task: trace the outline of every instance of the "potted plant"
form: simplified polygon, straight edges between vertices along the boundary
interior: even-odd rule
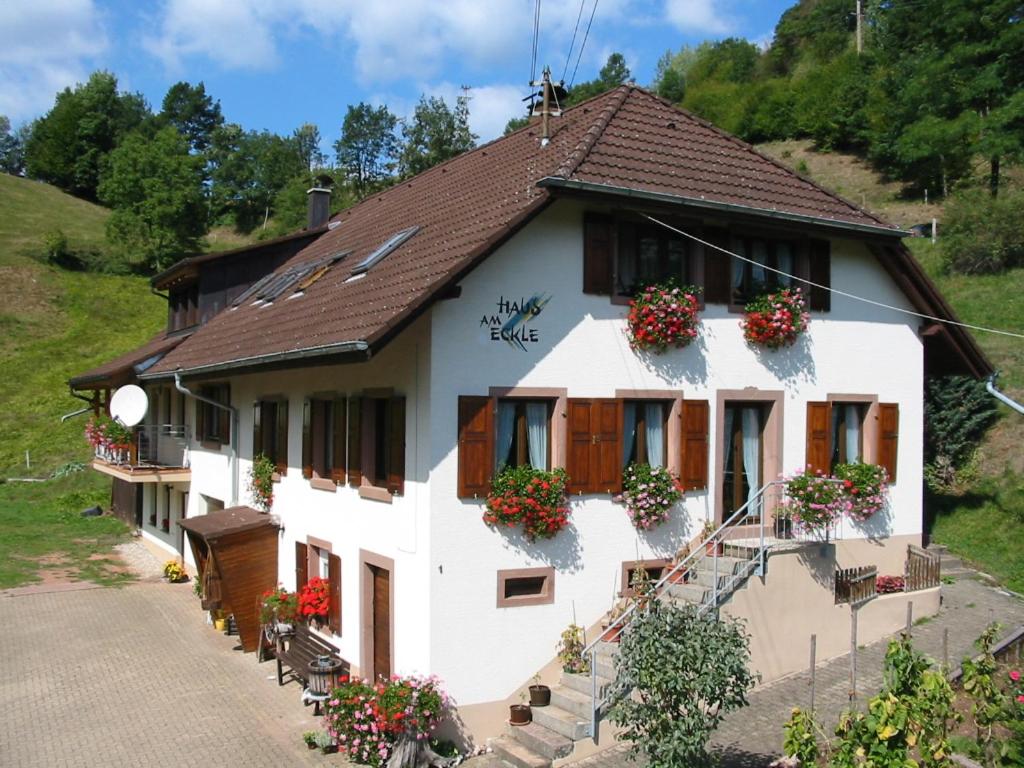
[[[266,591],[263,595],[260,607],[260,623],[268,627],[271,633],[276,636],[285,636],[293,633],[293,626],[299,615],[299,595],[288,591],[280,585],[275,589]]]
[[[749,344],[775,350],[792,345],[808,327],[810,317],[806,310],[806,304],[801,288],[786,288],[776,292],[764,294],[753,299],[746,304],[741,325],[745,340]]]
[[[224,614],[219,610],[211,611],[211,615],[213,619],[213,624],[216,631],[225,631],[227,626],[227,620]]]
[[[860,462],[838,464],[834,469],[834,477],[842,482],[842,491],[846,499],[846,512],[852,518],[860,522],[866,521],[885,506],[888,487],[888,477],[884,467]]]
[[[317,740],[317,731],[307,731],[303,733],[302,738],[308,749],[313,750],[318,747]]]
[[[298,610],[301,617],[309,621],[315,626],[319,627],[327,623],[330,603],[330,583],[320,577],[314,577],[303,586],[298,596]]]
[[[774,516],[774,532],[775,538],[780,539],[787,540],[792,538],[792,517],[787,511],[782,510]]]
[[[273,503],[273,477],[275,470],[275,465],[268,457],[261,453],[255,456],[248,474],[248,489],[253,499],[253,503],[256,508],[265,513],[269,512]]]
[[[337,751],[337,746],[332,736],[327,731],[319,731],[315,733],[315,746],[320,748],[320,749],[323,754],[330,754]]]
[[[541,684],[539,674],[534,676],[532,683],[529,687],[530,707],[543,707],[550,705],[551,690],[548,686]]]
[[[628,601],[617,601],[607,615],[606,619],[602,623],[602,630],[601,641],[615,643],[619,642],[621,634],[623,630],[623,625],[616,623],[624,614],[628,608]]]
[[[682,348],[690,344],[697,334],[700,289],[693,286],[680,287],[675,281],[670,280],[662,284],[646,286],[630,302],[627,318],[627,334],[631,348],[638,351],[652,351],[659,354],[664,352],[670,347]]]
[[[582,655],[585,645],[583,628],[573,623],[562,633],[558,648],[558,658],[564,672],[574,674],[589,674],[589,661]]]
[[[168,560],[163,567],[163,573],[165,578],[171,583],[176,583],[188,580],[188,577],[182,565],[176,560]]]
[[[813,472],[809,467],[785,478],[785,488],[786,498],[782,506],[783,512],[791,517],[795,525],[804,530],[816,533],[823,533],[827,537],[830,527],[845,509],[846,503],[843,493],[843,484],[819,472]]]
[[[520,691],[520,703],[510,705],[510,717],[509,724],[515,726],[520,726],[528,724],[532,721],[532,713],[530,705],[526,703],[527,695],[525,691]]]
[[[717,529],[711,520],[705,521],[701,536],[701,540],[705,542],[705,552],[707,556],[721,555],[724,550],[724,544],[720,541],[717,542],[710,540]]]
[[[688,582],[690,577],[689,568],[676,570],[677,567],[690,555],[691,551],[689,543],[684,543],[674,555],[667,569],[669,573],[668,581],[672,584],[680,584]]]
[[[623,502],[634,526],[638,530],[648,530],[659,525],[668,519],[670,510],[683,496],[683,488],[679,481],[668,469],[661,467],[653,467],[645,463],[632,463],[624,469],[622,479],[623,493],[614,500]]]
[[[502,469],[493,480],[491,491],[487,498],[483,519],[486,524],[495,527],[510,527],[521,526],[525,536],[529,541],[552,538],[567,525],[570,512],[567,496],[568,476],[564,469],[559,468],[549,471],[541,470],[525,465],[519,467]]]

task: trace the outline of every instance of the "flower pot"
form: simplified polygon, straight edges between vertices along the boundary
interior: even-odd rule
[[[792,539],[792,519],[788,517],[780,517],[775,519],[774,523],[775,531],[775,537],[779,539]]]
[[[543,707],[550,705],[551,692],[550,688],[545,685],[538,684],[529,686],[530,698],[530,707]]]
[[[314,750],[317,748],[317,744],[314,742],[308,742],[306,747],[310,750]]]
[[[611,642],[615,643],[619,642],[622,631],[622,625],[617,625],[613,627],[605,627],[601,639],[602,642]]]
[[[716,555],[721,556],[724,551],[724,544],[720,542],[710,542],[710,541],[705,544],[705,551],[707,556],[714,556]]]
[[[227,618],[215,618],[214,621],[214,627],[216,631],[225,631],[227,623]]]
[[[519,726],[529,724],[532,720],[532,714],[530,705],[523,704],[510,705],[510,725]]]
[[[670,575],[668,580],[670,584],[685,584],[689,579],[689,573],[688,568],[675,572]]]

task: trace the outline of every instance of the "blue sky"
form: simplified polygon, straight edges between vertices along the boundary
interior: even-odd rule
[[[46,112],[58,90],[87,78],[91,71],[102,68],[115,72],[123,89],[140,91],[156,109],[171,83],[204,81],[208,92],[220,101],[226,119],[248,128],[288,133],[305,121],[319,125],[326,149],[338,136],[346,105],[363,101],[386,105],[399,116],[409,115],[421,94],[438,95],[452,103],[462,85],[471,86],[471,126],[483,141],[498,136],[509,117],[522,113],[530,73],[534,0],[170,0],[137,3],[130,0],[3,0],[0,4],[0,111],[16,125]],[[780,14],[796,0],[599,0],[576,80],[593,79],[610,52],[623,52],[638,84],[651,82],[657,60],[668,49],[734,35],[767,44]],[[542,0],[538,66],[549,63],[556,79],[563,75],[581,0]],[[583,0],[583,16],[566,78],[571,75],[594,0]]]

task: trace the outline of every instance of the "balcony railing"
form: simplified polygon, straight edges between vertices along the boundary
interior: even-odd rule
[[[95,457],[109,464],[131,469],[178,467],[185,468],[189,466],[188,446],[190,434],[186,425],[161,424],[155,425],[138,426],[133,429],[132,442],[127,446],[117,447],[106,445],[98,445],[95,449]]]

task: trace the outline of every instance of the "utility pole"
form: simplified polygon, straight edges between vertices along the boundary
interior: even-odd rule
[[[550,71],[549,67],[544,67],[541,81],[531,81],[531,86],[542,86],[542,104],[539,111],[542,123],[542,129],[541,146],[545,146],[549,143],[551,134],[550,125],[550,118],[560,116],[562,112],[558,103],[559,96],[555,91],[556,86],[551,82]],[[539,110],[534,105],[532,115],[536,116]],[[552,109],[552,98],[556,101],[557,107]],[[564,90],[559,83],[558,87],[564,98]]]
[[[858,56],[862,53],[863,45],[862,22],[862,4],[863,0],[856,0],[856,48]]]

